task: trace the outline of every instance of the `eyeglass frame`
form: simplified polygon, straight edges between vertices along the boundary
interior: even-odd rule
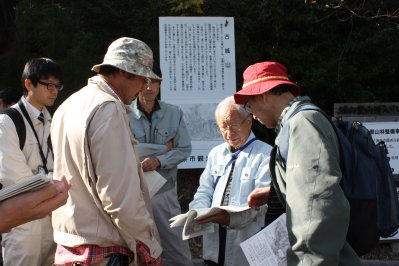
[[[222,133],[227,131],[227,130],[235,132],[240,132],[241,130],[241,128],[244,123],[251,115],[246,116],[239,124],[226,125],[228,126],[225,127],[219,127],[219,128]]]
[[[243,105],[243,107],[247,112],[251,113],[251,106],[249,104],[250,97],[248,97]]]
[[[49,83],[42,81],[38,80],[37,83],[42,85],[45,86],[46,86],[47,90],[55,90],[59,92],[63,90],[64,86],[63,84],[56,84],[49,82]],[[50,85],[50,89],[49,87]]]

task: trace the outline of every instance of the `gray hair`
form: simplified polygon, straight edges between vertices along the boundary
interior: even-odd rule
[[[251,114],[242,106],[244,105],[236,104],[233,96],[229,96],[221,101],[217,106],[215,112],[215,119],[217,124],[219,124],[219,120],[222,115],[234,110],[238,112],[239,114],[243,119],[249,116]]]

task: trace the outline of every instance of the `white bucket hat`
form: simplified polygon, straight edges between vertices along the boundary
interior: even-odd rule
[[[94,65],[91,70],[98,73],[101,65],[110,65],[118,68],[132,74],[149,78],[155,80],[163,80],[152,71],[153,63],[153,55],[152,51],[148,45],[141,41],[137,39],[124,37],[118,39],[111,43],[105,55],[102,64]]]

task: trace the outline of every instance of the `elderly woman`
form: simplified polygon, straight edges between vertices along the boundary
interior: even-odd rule
[[[251,131],[252,118],[248,112],[240,105],[235,104],[233,97],[228,97],[221,101],[217,107],[215,113],[216,122],[225,141],[226,142],[215,147],[210,151],[206,167],[200,178],[200,184],[189,209],[207,208],[217,206],[247,206],[248,195],[256,188],[268,186],[270,181],[268,165],[271,146],[257,139]],[[235,265],[240,266],[249,265],[239,244],[259,231],[264,226],[266,207],[262,206],[258,211],[252,209],[237,213],[229,213],[225,211],[219,214],[200,220],[199,223],[214,223],[214,233],[203,235],[203,257],[206,265]]]

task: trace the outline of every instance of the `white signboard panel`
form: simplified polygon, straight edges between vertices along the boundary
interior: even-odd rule
[[[160,52],[160,64],[163,75],[161,97],[162,101],[178,105],[182,108],[192,142],[193,150],[191,155],[186,161],[179,165],[179,168],[205,168],[207,156],[211,148],[222,142],[222,137],[218,132],[214,116],[215,107],[222,99],[235,93],[236,89],[235,66],[234,23],[234,19],[229,17],[159,17]]]
[[[399,122],[364,122],[363,124],[369,129],[376,144],[380,141],[384,141],[389,152],[388,156],[390,159],[390,165],[395,175],[399,174]],[[396,234],[395,236],[387,238],[380,238],[380,240],[386,241],[399,240],[399,234]]]
[[[384,141],[389,152],[388,156],[390,159],[390,166],[394,169],[393,174],[399,174],[399,122],[364,122],[363,124],[369,129],[376,144],[380,141]]]
[[[221,99],[235,91],[236,82],[235,79],[235,57],[234,34],[234,19],[222,17],[159,17],[160,49],[160,63],[163,74],[163,79],[162,86],[167,87],[162,92],[162,100],[178,102],[178,101],[185,102],[191,100],[197,101],[200,100]]]

